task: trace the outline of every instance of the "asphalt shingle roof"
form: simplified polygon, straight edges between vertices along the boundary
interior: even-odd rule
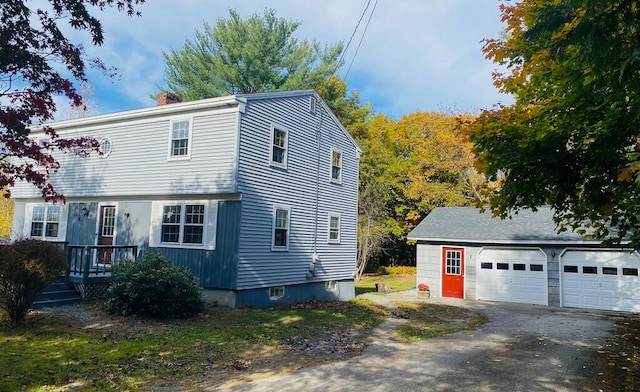
[[[552,218],[554,214],[550,208],[540,208],[535,212],[528,210],[521,210],[510,219],[492,218],[491,212],[487,211],[480,213],[480,209],[468,207],[444,207],[434,209],[407,237],[412,240],[451,240],[475,242],[524,243],[539,242],[589,242],[598,243],[598,241],[589,240],[571,231],[558,234]]]

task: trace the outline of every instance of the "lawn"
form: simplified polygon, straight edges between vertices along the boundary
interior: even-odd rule
[[[362,294],[368,292],[376,292],[376,283],[383,283],[388,285],[392,291],[397,291],[408,290],[416,286],[416,275],[390,275],[368,274],[364,274],[360,280],[355,282],[356,295]]]
[[[243,381],[243,372],[273,374],[306,366],[350,357],[360,352],[368,330],[390,315],[385,309],[365,301],[318,303],[275,309],[226,309],[211,307],[201,316],[190,320],[148,321],[108,316],[95,304],[89,313],[95,318],[89,326],[68,318],[46,314],[30,313],[26,326],[11,327],[5,317],[0,324],[0,391],[50,391],[68,388],[90,391],[113,390],[135,390],[152,386],[160,388],[169,379],[174,386],[187,381],[191,385],[197,380],[206,380],[207,385],[221,385],[231,380]],[[337,344],[333,340],[340,340],[339,347],[331,347]]]

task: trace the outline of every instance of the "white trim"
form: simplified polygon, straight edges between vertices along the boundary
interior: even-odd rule
[[[174,118],[169,121],[168,153],[167,157],[167,161],[187,160],[191,159],[191,154],[193,142],[193,117],[187,118]],[[173,149],[173,140],[174,123],[182,123],[187,122],[188,126],[187,129],[188,133],[187,138],[187,151],[186,155],[172,155]]]
[[[274,205],[272,212],[272,226],[271,247],[271,251],[288,251],[290,242],[291,222],[291,209],[289,206],[281,205]],[[287,212],[286,242],[286,246],[276,246],[275,243],[276,218],[276,210],[286,210]]]
[[[115,208],[114,226],[113,241],[112,245],[117,245],[116,241],[117,235],[117,225],[118,221],[119,207],[118,202],[99,202],[97,206],[96,217],[96,226],[94,238],[94,245],[98,245],[98,241],[101,234],[100,230],[101,222],[101,208],[107,206],[114,206]]]
[[[102,155],[99,155],[100,158],[107,158],[111,153],[113,149],[113,144],[110,137],[106,136],[107,137],[101,137],[98,142],[99,142],[99,149],[101,153],[102,151]],[[102,146],[105,141],[109,143],[109,150],[106,154],[102,149]]]
[[[277,168],[287,169],[289,157],[289,139],[290,131],[285,127],[275,124],[271,124],[269,144],[269,165],[273,167],[279,167]],[[284,162],[281,163],[274,161],[273,152],[275,131],[277,130],[285,133],[285,142],[283,147],[284,151]]]
[[[217,220],[217,212],[218,204],[216,200],[193,200],[183,199],[181,200],[165,200],[152,202],[149,235],[149,247],[193,249],[215,250],[216,246]],[[204,205],[203,242],[199,244],[184,243],[183,239],[186,209],[186,205]],[[181,206],[179,242],[175,243],[168,243],[162,242],[162,223],[163,211],[165,206],[174,206],[176,205]]]
[[[34,238],[49,241],[66,241],[67,227],[69,209],[67,204],[55,204],[41,202],[37,203],[25,203],[25,213],[23,223],[23,238]],[[56,237],[46,237],[46,224],[47,222],[46,217],[48,213],[48,208],[51,206],[56,206],[60,208],[60,214],[58,222],[58,232]],[[45,207],[44,215],[45,217],[43,224],[43,236],[31,237],[31,230],[33,214],[33,207]]]
[[[556,245],[560,246],[583,245],[596,245],[601,244],[601,241],[559,240],[541,240],[537,239],[525,240],[519,240],[515,241],[511,240],[489,240],[467,239],[428,238],[417,237],[407,237],[407,240],[412,241],[426,241],[430,243],[432,242],[436,245],[435,243],[450,243],[455,245],[456,243],[471,244],[476,244],[483,245],[481,244],[496,245],[510,245],[515,247],[519,246],[534,245]],[[620,245],[627,245],[628,241],[623,241]]]
[[[340,184],[342,183],[343,170],[344,164],[343,165],[344,158],[343,160],[344,154],[340,149],[334,148],[333,147],[330,149],[329,172],[329,178],[331,183]],[[338,153],[340,157],[339,173],[338,178],[333,178],[333,154]]]
[[[327,230],[327,243],[332,244],[340,244],[341,242],[341,214],[339,213],[330,213],[332,212],[328,213]],[[338,238],[336,239],[331,239],[331,218],[333,217],[337,217],[338,219]]]

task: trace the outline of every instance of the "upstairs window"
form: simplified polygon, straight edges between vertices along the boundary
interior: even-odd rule
[[[331,181],[340,183],[342,174],[342,156],[341,152],[336,150],[331,150]]]
[[[340,243],[340,214],[329,214],[329,220],[328,224],[329,228],[328,237],[328,243]]]
[[[171,124],[170,143],[169,148],[169,157],[172,159],[189,158],[191,150],[191,122],[187,119],[182,121],[172,121]]]
[[[281,250],[285,251],[288,250],[289,239],[290,207],[275,206],[273,214],[273,225],[272,246],[272,250]]]
[[[286,167],[287,163],[287,155],[288,135],[288,131],[278,128],[272,128],[271,147],[271,158],[270,160],[272,165],[283,167]]]

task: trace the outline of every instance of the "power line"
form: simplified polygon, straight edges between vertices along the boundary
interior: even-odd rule
[[[373,7],[368,19],[361,37],[353,57],[345,75],[344,78],[346,80],[356,57],[364,37],[365,36],[370,22],[377,5],[378,1],[379,0],[376,0]]]
[[[347,44],[343,50],[339,60],[336,65],[336,69],[334,70],[334,74],[336,73],[340,65],[343,60],[346,53],[352,41],[353,37],[354,37],[367,10],[371,2],[371,0],[365,0],[367,4],[364,4],[363,10],[353,31],[351,35]]]

